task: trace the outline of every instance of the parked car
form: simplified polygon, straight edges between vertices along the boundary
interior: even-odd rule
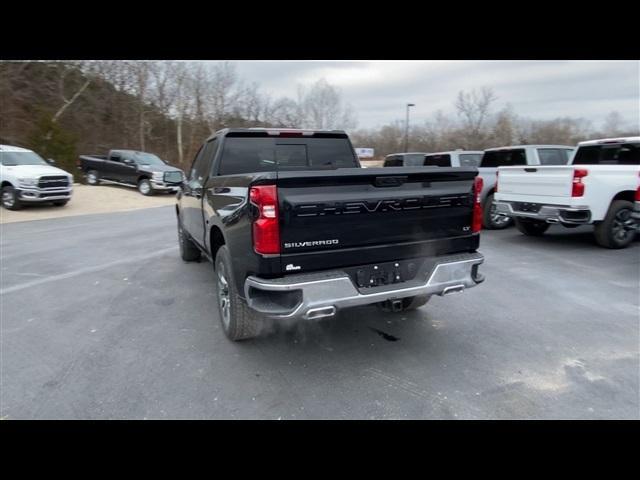
[[[169,165],[154,154],[131,150],[111,150],[107,156],[79,156],[78,167],[85,175],[89,185],[98,185],[102,183],[109,183],[135,187],[144,195],[152,195],[157,192],[176,192],[182,182],[184,175],[181,169]]]
[[[566,227],[574,227],[587,224],[594,225],[595,238],[599,245],[609,248],[625,248],[632,242],[639,227],[640,213],[640,137],[592,140],[580,143],[570,165],[564,166],[549,166],[534,168],[512,167],[499,167],[498,190],[495,195],[497,212],[515,219],[517,228],[525,235],[541,236],[551,224],[560,224]]]
[[[496,214],[494,201],[497,167],[527,165],[533,166],[548,165],[566,165],[574,152],[576,147],[557,145],[520,145],[487,149],[484,152],[478,168],[484,183],[481,199],[483,207],[483,227],[487,229],[502,229],[512,225],[512,220],[508,217]]]
[[[260,129],[223,129],[208,139],[197,154],[189,175],[177,198],[178,235],[182,260],[197,261],[203,256],[215,263],[218,305],[224,333],[233,341],[257,336],[266,318],[278,321],[313,320],[334,316],[341,308],[375,303],[385,311],[401,312],[423,306],[431,296],[461,292],[484,281],[478,269],[484,258],[478,251],[481,214],[478,196],[482,184],[473,168],[362,168],[344,131],[323,131]]]
[[[424,164],[426,166],[451,167],[478,167],[484,152],[482,151],[474,151],[457,150],[453,151],[449,151],[426,154]]]
[[[410,152],[408,153],[397,153],[391,154],[386,156],[384,162],[383,167],[398,167],[417,166],[421,166],[424,164],[424,160],[426,153],[422,152]]]
[[[11,210],[17,210],[28,204],[50,202],[56,206],[65,206],[72,197],[73,186],[73,176],[67,172],[49,164],[56,163],[52,160],[46,161],[36,153],[30,150],[14,146],[0,145],[0,181],[2,194],[1,201],[4,208]]]

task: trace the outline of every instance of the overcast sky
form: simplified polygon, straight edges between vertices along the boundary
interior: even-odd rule
[[[353,106],[357,115],[358,127],[369,128],[404,119],[406,103],[416,103],[411,112],[411,122],[421,122],[431,117],[436,110],[454,113],[453,105],[458,91],[490,86],[498,97],[496,109],[510,102],[517,115],[543,120],[563,116],[582,117],[592,121],[595,128],[599,127],[607,114],[614,110],[620,112],[628,125],[638,127],[640,115],[640,62],[634,61],[355,61],[234,61],[242,80],[259,83],[263,91],[275,97],[284,96],[295,98],[298,84],[308,85],[323,77],[330,83],[341,88],[344,100]]]

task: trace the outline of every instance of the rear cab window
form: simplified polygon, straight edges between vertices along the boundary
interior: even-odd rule
[[[575,154],[572,164],[575,165],[640,165],[640,143],[620,143],[616,144],[587,145],[579,147]]]
[[[518,166],[527,164],[525,149],[507,149],[505,150],[498,150],[486,151],[483,155],[479,166],[482,167]]]
[[[538,156],[541,165],[566,165],[569,159],[567,155],[569,151],[565,149],[553,148],[537,148]]]
[[[302,136],[288,137],[272,136],[253,133],[232,133],[226,136],[222,150],[219,169],[219,175],[228,175],[267,171],[285,171],[344,168],[355,168],[359,166],[349,140],[345,134],[317,134],[312,137]]]
[[[478,167],[482,158],[482,154],[477,153],[475,154],[459,154],[459,162],[461,167]]]
[[[439,155],[426,155],[424,162],[424,166],[450,167],[451,167],[451,158],[449,154],[443,154]]]
[[[407,154],[405,155],[404,156],[404,166],[423,166],[424,161],[425,157],[424,154]]]

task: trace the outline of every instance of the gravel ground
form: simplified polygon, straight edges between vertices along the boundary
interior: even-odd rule
[[[123,211],[170,205],[175,204],[175,194],[161,193],[148,197],[141,194],[134,188],[112,185],[91,186],[79,184],[74,184],[74,190],[72,198],[68,204],[63,207],[57,207],[50,204],[30,205],[18,211],[10,211],[0,207],[0,224],[82,215]]]

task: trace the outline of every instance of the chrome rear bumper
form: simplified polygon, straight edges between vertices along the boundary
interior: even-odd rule
[[[537,212],[523,211],[518,210],[512,205],[520,202],[496,201],[494,204],[496,214],[512,217],[520,217],[543,221],[548,223],[587,224],[591,222],[591,211],[585,207],[575,207],[551,205],[541,205]]]
[[[264,279],[252,276],[246,279],[244,287],[245,298],[249,307],[271,318],[280,319],[301,319],[310,320],[333,316],[339,310],[343,308],[370,304],[420,295],[444,295],[461,292],[482,282],[484,278],[478,271],[478,266],[483,263],[484,257],[477,252],[457,255],[441,257],[432,262],[425,262],[412,280],[378,287],[366,288],[358,288],[347,273],[339,270],[307,274],[293,275],[277,279]]]

